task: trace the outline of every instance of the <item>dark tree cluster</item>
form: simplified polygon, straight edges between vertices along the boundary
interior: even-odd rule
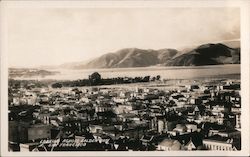
[[[54,88],[71,87],[88,86],[105,85],[121,84],[138,83],[154,81],[159,81],[160,79],[160,75],[158,75],[155,77],[150,78],[150,76],[140,77],[133,77],[135,78],[129,77],[125,77],[109,78],[103,79],[99,73],[96,72],[89,76],[89,79],[85,79],[70,81],[57,82],[52,84],[53,89]]]

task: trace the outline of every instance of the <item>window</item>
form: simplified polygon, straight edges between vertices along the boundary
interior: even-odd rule
[[[211,150],[214,150],[214,145],[209,146],[211,147]]]

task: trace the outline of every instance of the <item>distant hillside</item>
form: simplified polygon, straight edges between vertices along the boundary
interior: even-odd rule
[[[82,66],[78,66],[75,68],[118,68],[139,67],[143,67],[152,66],[160,64],[163,64],[170,59],[172,59],[178,52],[177,50],[171,49],[151,50],[146,50],[134,48],[126,48],[128,49],[123,49],[118,51],[114,53],[109,53],[95,59]]]
[[[167,61],[165,64],[167,66],[194,66],[209,65],[228,64],[239,64],[240,62],[240,48],[231,48],[223,44],[206,44],[200,46],[189,52],[181,55],[172,59]]]
[[[37,69],[23,68],[9,68],[9,76],[10,78],[23,77],[25,78],[30,77],[35,77],[39,76],[43,77],[51,75],[54,75],[60,73],[57,71],[50,71]]]
[[[63,68],[74,69],[89,69],[94,68],[92,69],[101,68],[128,68],[137,67],[160,66],[196,66],[207,65],[230,64],[240,64],[240,41],[225,41],[220,43],[214,44],[206,44],[195,47],[194,46],[180,50],[172,49],[162,49],[158,50],[146,49],[130,48],[122,49],[116,52],[112,53],[108,53],[103,55],[88,62],[67,63],[60,66]]]

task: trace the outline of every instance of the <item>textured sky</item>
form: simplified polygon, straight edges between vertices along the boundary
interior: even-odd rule
[[[114,52],[120,49],[133,47],[145,49],[177,48],[210,42],[215,42],[225,40],[240,39],[240,10],[237,8],[38,8],[34,9],[30,8],[13,8],[7,10],[8,38],[8,54],[9,66],[25,66],[56,65],[69,62],[88,60],[109,52]]]

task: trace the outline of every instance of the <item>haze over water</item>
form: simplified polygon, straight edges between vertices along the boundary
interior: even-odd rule
[[[47,79],[64,80],[68,80],[87,79],[89,75],[93,73],[93,72],[97,72],[101,74],[102,78],[128,77],[143,77],[148,75],[152,77],[155,76],[160,75],[162,79],[188,79],[204,77],[213,78],[220,77],[224,75],[236,75],[240,76],[240,64],[233,64],[231,65],[220,65],[206,66],[184,67],[153,67],[131,68],[126,68],[104,69],[95,69],[73,70],[58,69],[54,70],[60,72],[59,74],[42,77],[41,76],[29,78],[17,78],[20,79],[35,79],[42,80]]]

